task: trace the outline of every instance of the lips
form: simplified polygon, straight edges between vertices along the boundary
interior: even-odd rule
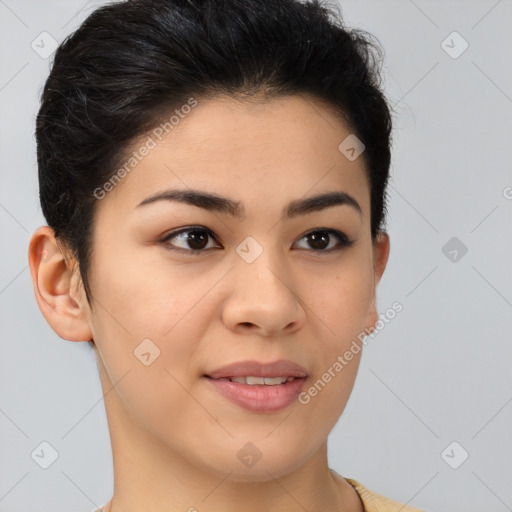
[[[213,378],[205,378],[205,383],[223,397],[232,403],[248,411],[259,414],[266,413],[274,413],[282,410],[290,406],[295,403],[305,384],[306,377],[299,378],[295,377],[292,381],[287,381],[283,384],[271,385],[250,385],[231,381],[226,378],[215,379]]]
[[[306,369],[299,365],[288,360],[279,360],[275,362],[267,363],[260,362],[253,360],[241,361],[230,364],[221,368],[210,371],[205,376],[214,379],[248,377],[248,376],[273,378],[282,377],[289,377],[302,378],[307,377],[308,373]]]
[[[296,400],[304,386],[308,375],[307,370],[301,366],[288,360],[280,360],[275,362],[265,363],[252,360],[248,361],[240,361],[211,371],[203,376],[208,385],[226,399],[244,409],[256,413],[271,413],[279,411],[292,405]],[[280,379],[283,383],[277,383]]]

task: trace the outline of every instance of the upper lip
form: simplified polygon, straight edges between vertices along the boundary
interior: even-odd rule
[[[279,360],[275,362],[264,363],[253,360],[236,362],[212,371],[206,375],[214,379],[225,378],[253,376],[260,377],[296,377],[298,378],[305,377],[309,374],[302,366],[287,360]]]

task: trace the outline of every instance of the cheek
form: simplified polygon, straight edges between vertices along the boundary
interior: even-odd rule
[[[202,272],[193,271],[191,267],[169,262],[158,251],[136,250],[118,251],[132,256],[120,258],[110,258],[104,253],[97,256],[99,263],[95,269],[93,288],[94,296],[99,304],[98,312],[104,335],[108,338],[107,328],[125,338],[129,335],[133,343],[139,342],[146,338],[161,340],[173,337],[173,333],[187,325],[186,320],[196,316],[195,309],[212,286],[212,277]]]
[[[138,421],[155,434],[159,435],[155,429],[161,428],[164,433],[172,424],[186,433],[188,427],[175,419],[178,417],[185,419],[196,418],[199,423],[206,420],[188,392],[197,377],[193,372],[198,365],[194,358],[197,353],[199,341],[204,338],[211,312],[206,307],[205,293],[212,286],[209,280],[191,276],[180,270],[147,265],[129,264],[125,266],[112,264],[97,269],[93,291],[98,303],[93,319],[95,326],[95,340],[100,348],[103,364],[112,385],[116,384],[116,395],[123,404],[123,409],[136,417]]]
[[[345,267],[341,270],[335,273],[333,277],[325,280],[322,286],[310,286],[307,298],[312,310],[323,323],[325,334],[324,338],[331,347],[340,349],[340,344],[350,343],[352,339],[363,330],[373,298],[373,276],[369,268],[360,264]]]
[[[373,297],[373,278],[371,260],[364,265],[364,258],[360,257],[345,263],[330,279],[324,281],[323,286],[309,286],[305,289],[310,290],[307,295],[312,320],[315,325],[313,330],[323,350],[314,352],[315,365],[314,376],[303,398],[305,406],[311,413],[309,417],[314,418],[321,417],[325,419],[325,429],[331,428],[335,424],[345,407],[355,382],[362,351],[359,335],[363,332]]]

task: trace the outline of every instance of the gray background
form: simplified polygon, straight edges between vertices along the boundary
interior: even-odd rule
[[[512,177],[510,152],[512,131],[512,4],[510,0],[453,1],[411,0],[387,1],[353,0],[340,2],[346,25],[365,29],[377,36],[385,50],[386,91],[396,108],[389,225],[392,248],[388,267],[379,287],[379,308],[382,313],[398,300],[404,308],[374,339],[368,339],[355,388],[346,410],[329,438],[330,466],[341,474],[358,480],[372,490],[431,511],[512,511],[512,376],[511,367],[512,287]],[[62,341],[47,324],[35,302],[27,262],[29,235],[44,222],[39,206],[34,131],[40,91],[49,70],[50,58],[43,58],[30,47],[44,30],[60,42],[101,2],[0,0],[1,76],[0,224],[1,228],[0,303],[2,338],[0,414],[0,512],[91,510],[109,499],[112,492],[112,461],[102,394],[93,353],[86,344]],[[40,467],[30,455],[44,440],[54,447],[59,457],[47,470]],[[455,30],[470,44],[458,58],[451,57],[441,43]],[[454,236],[469,249],[454,262],[441,249]],[[462,48],[460,39],[447,39],[452,54]],[[470,456],[455,470],[462,460],[465,450]],[[459,444],[445,451],[454,440]]]

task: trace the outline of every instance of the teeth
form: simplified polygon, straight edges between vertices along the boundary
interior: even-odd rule
[[[248,377],[236,377],[230,378],[231,381],[243,384],[252,385],[278,385],[282,384],[286,382],[290,382],[294,380],[294,377],[278,377],[274,378],[264,377],[246,376]]]

